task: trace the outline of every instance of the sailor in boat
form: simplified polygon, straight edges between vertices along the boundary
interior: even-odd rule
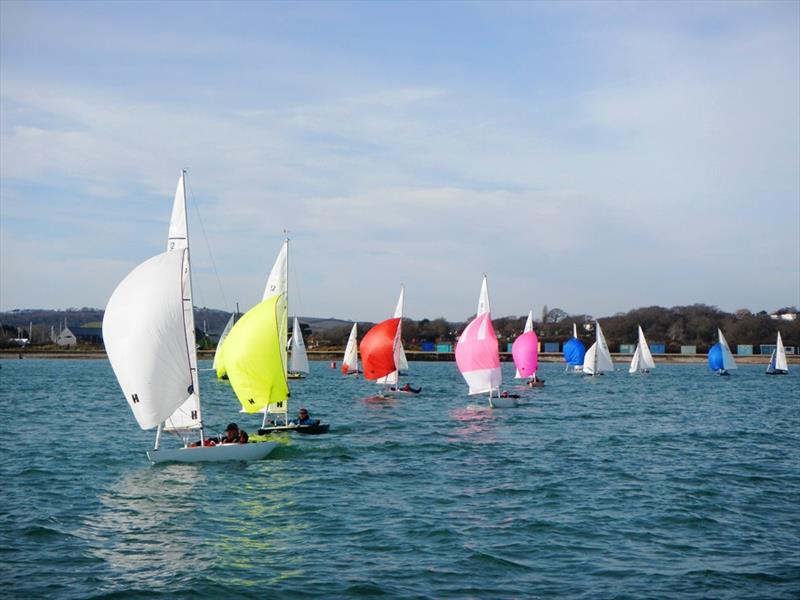
[[[207,438],[204,440],[206,446],[214,446],[220,444],[244,444],[249,442],[249,436],[246,431],[240,429],[236,423],[229,423],[225,431],[225,435],[221,437],[211,438]],[[191,444],[192,447],[196,447],[200,445],[200,441]]]
[[[519,394],[511,394],[507,391],[505,390],[499,394],[499,397],[504,398],[520,398]]]
[[[298,414],[298,418],[290,421],[290,423],[297,425],[303,425],[310,426],[319,425],[320,422],[319,419],[311,419],[309,412],[306,408],[300,408]]]
[[[531,378],[527,381],[527,385],[530,387],[540,387],[544,385],[545,381],[545,380],[540,378],[536,375],[534,374],[532,378]]]
[[[422,387],[415,389],[411,387],[410,383],[406,383],[403,387],[394,387],[390,388],[390,391],[394,391],[410,393],[417,394],[422,391]]]

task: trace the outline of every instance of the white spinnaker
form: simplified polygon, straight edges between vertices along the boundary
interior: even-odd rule
[[[776,347],[775,368],[776,370],[787,371],[788,373],[788,364],[784,345],[779,331],[777,337]]]
[[[597,344],[595,341],[586,352],[584,357],[583,372],[587,374],[594,375],[595,373],[595,360],[597,348]]]
[[[169,251],[152,258],[139,265],[117,286],[107,305],[103,321],[103,335],[107,355],[129,405],[141,428],[147,429],[157,426],[168,418],[186,399],[193,384],[190,357],[194,352],[186,338],[185,315],[182,297],[182,270],[184,266],[185,251]]]
[[[722,352],[723,364],[723,369],[730,370],[737,369],[737,366],[731,351],[727,342],[721,330],[718,329],[719,340]]]
[[[357,324],[354,323],[349,336],[343,359],[343,367],[347,366],[347,374],[358,372],[358,356],[357,333]]]
[[[288,240],[283,243],[267,281],[262,299],[262,301],[267,299],[277,294],[283,294],[286,298],[288,295]]]
[[[179,251],[185,254],[183,274],[183,290],[184,320],[187,340],[189,340],[191,370],[192,368],[193,391],[171,416],[165,419],[165,430],[187,430],[200,428],[202,421],[199,397],[199,383],[197,375],[197,359],[195,343],[195,329],[191,275],[188,226],[186,211],[185,176],[182,171],[177,187],[174,199],[168,234],[167,247],[168,251]]]
[[[309,366],[306,349],[298,318],[294,316],[291,343],[291,353],[289,367],[289,371],[295,373],[309,373]]]
[[[641,326],[638,326],[638,332],[639,336],[638,341],[638,346],[641,356],[641,365],[643,369],[651,369],[655,368],[655,363],[650,350]]]
[[[527,318],[523,331],[524,334],[528,332],[533,331],[533,315],[531,309]],[[523,378],[518,369],[515,369],[515,379],[519,379]]]

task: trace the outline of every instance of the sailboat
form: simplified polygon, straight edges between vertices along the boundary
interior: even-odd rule
[[[765,373],[771,375],[783,375],[788,374],[788,364],[785,350],[780,333],[779,331],[777,337],[776,347],[771,356],[770,362]]]
[[[708,354],[708,363],[710,369],[720,375],[725,376],[729,375],[729,371],[738,368],[726,340],[721,330],[718,327],[718,333],[719,341],[710,348]]]
[[[641,326],[638,326],[638,342],[629,369],[629,373],[637,373],[635,372],[647,373],[652,369],[656,367]]]
[[[566,371],[582,372],[586,351],[585,345],[578,337],[576,324],[573,322],[573,337],[563,344],[563,354],[566,365]]]
[[[589,375],[596,376],[607,372],[614,371],[614,365],[604,336],[600,327],[599,322],[595,321],[596,335],[596,340],[585,354],[583,366],[583,373]]]
[[[192,286],[185,192],[185,171],[182,170],[175,195],[168,236],[167,251],[150,258],[133,269],[115,289],[107,305],[103,321],[103,337],[109,360],[134,416],[142,429],[157,428],[154,448],[146,454],[152,463],[171,462],[210,462],[236,460],[257,460],[265,457],[276,447],[276,443],[261,443],[206,445],[200,400],[192,294]],[[179,448],[160,448],[161,436],[164,431],[176,433],[184,445]],[[190,440],[196,433],[199,446],[190,446]]]
[[[343,375],[352,375],[357,376],[359,371],[358,362],[357,324],[354,323],[350,333],[344,354],[341,370]]]
[[[404,359],[401,337],[402,333],[402,319],[404,300],[404,286],[401,286],[400,296],[393,317],[375,325],[367,333],[362,340],[359,348],[362,358],[362,367],[365,378],[383,386],[380,395],[385,397],[397,392],[406,392],[418,393],[422,390],[405,390],[397,387],[399,373]]]
[[[288,379],[299,379],[304,378],[304,375],[309,373],[309,366],[305,344],[303,338],[301,329],[298,318],[295,316],[293,322],[292,334],[290,346],[291,351],[289,360],[288,375]]]
[[[538,338],[536,334],[533,330],[533,316],[532,311],[530,311],[524,327],[523,332],[512,344],[512,355],[516,368],[515,378],[519,379],[523,378],[527,378],[527,384],[531,387],[537,387],[543,385],[543,380],[539,379],[536,374],[538,366]]]
[[[517,399],[513,397],[501,397],[499,390],[502,380],[502,373],[499,358],[499,345],[492,323],[487,281],[485,274],[482,281],[476,317],[468,323],[458,340],[455,351],[455,355],[457,366],[469,387],[469,395],[488,394],[489,406],[495,408],[513,407],[517,405]]]

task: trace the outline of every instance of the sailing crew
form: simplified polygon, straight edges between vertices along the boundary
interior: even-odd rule
[[[230,423],[226,428],[225,435],[220,442],[221,444],[234,443],[247,443],[249,436],[244,430],[240,430],[236,423]]]
[[[310,414],[306,408],[300,408],[298,414],[298,418],[291,421],[291,423],[298,425],[315,425],[319,423],[319,420],[310,418]]]

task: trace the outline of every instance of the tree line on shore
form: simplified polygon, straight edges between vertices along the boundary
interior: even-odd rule
[[[704,352],[717,341],[717,328],[722,329],[730,344],[774,344],[777,332],[781,332],[785,345],[800,346],[800,320],[796,307],[784,307],[771,315],[764,311],[754,313],[744,308],[730,314],[713,306],[696,304],[668,308],[657,306],[643,307],[599,319],[611,351],[617,351],[620,345],[636,343],[637,326],[641,325],[650,343],[664,343],[667,352],[680,352],[680,346],[695,345],[698,352]],[[30,337],[30,324],[34,323],[32,340],[35,345],[51,344],[50,332],[64,324],[81,325],[91,322],[98,326],[102,320],[103,310],[84,308],[65,311],[41,310],[22,310],[0,313],[0,345],[9,346],[15,337]],[[545,306],[533,326],[541,342],[563,342],[572,336],[574,323],[580,337],[589,344],[594,336],[592,315],[570,315],[559,308],[549,309]],[[452,321],[440,318],[417,320],[404,318],[402,332],[404,346],[410,350],[419,349],[424,342],[454,343],[468,321]],[[335,349],[344,348],[353,322],[328,320],[323,328],[321,319],[309,319],[301,324],[308,348]],[[231,313],[214,309],[195,308],[199,345],[204,349],[214,348],[216,340],[215,333],[220,332]],[[493,322],[501,345],[512,341],[522,332],[527,315],[494,318]],[[359,322],[359,340],[374,323]],[[781,315],[795,315],[793,320],[783,319]]]

